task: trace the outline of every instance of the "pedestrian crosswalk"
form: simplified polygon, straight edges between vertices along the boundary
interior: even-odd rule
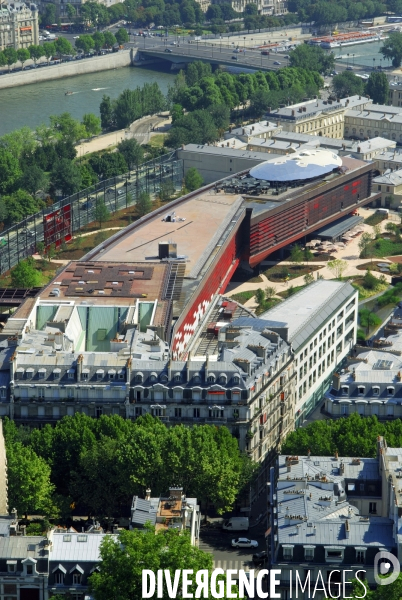
[[[236,560],[214,560],[213,565],[214,569],[220,568],[225,571],[231,569],[229,570],[233,570],[240,571],[238,570],[250,571],[250,565],[248,561]]]

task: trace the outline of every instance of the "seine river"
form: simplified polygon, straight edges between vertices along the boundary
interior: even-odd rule
[[[33,128],[42,123],[47,123],[50,115],[69,112],[75,117],[81,119],[84,114],[91,112],[99,116],[99,106],[104,93],[115,99],[125,88],[133,89],[138,86],[142,86],[146,82],[157,82],[163,92],[167,93],[168,83],[172,84],[175,77],[174,73],[160,71],[150,69],[126,67],[92,74],[88,74],[29,85],[0,90],[0,136],[25,125]],[[74,95],[64,96],[67,90],[72,91]]]

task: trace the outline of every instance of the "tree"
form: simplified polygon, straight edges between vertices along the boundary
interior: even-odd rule
[[[107,231],[106,231],[102,230],[104,231],[99,231],[95,236],[94,241],[95,247],[99,245],[105,241],[107,238],[108,240],[108,235]]]
[[[71,44],[67,39],[62,37],[58,37],[55,41],[54,44],[56,52],[59,56],[60,58],[64,55],[70,55],[74,53],[74,52],[73,48]]]
[[[202,187],[203,183],[203,179],[201,175],[195,167],[190,167],[187,171],[185,175],[185,185],[186,189],[190,192],[196,190],[201,187]]]
[[[68,3],[66,6],[66,10],[69,20],[71,20],[75,18],[77,14],[76,9],[72,4]]]
[[[19,222],[38,211],[43,206],[43,202],[34,198],[26,191],[22,189],[18,189],[17,191],[7,196],[2,196],[7,210],[7,224],[10,225]]]
[[[101,557],[101,571],[93,573],[90,579],[90,589],[97,600],[107,600],[118,595],[119,600],[129,600],[142,597],[142,571],[145,565],[154,572],[159,569],[165,569],[169,571],[173,580],[176,569],[182,569],[184,564],[186,569],[192,569],[194,573],[202,569],[212,571],[212,556],[196,547],[192,546],[188,534],[172,529],[156,533],[154,527],[146,527],[145,531],[136,530],[120,532],[118,540],[108,539],[102,542],[100,553]],[[195,585],[190,587],[194,594]]]
[[[112,104],[111,100],[109,96],[103,95],[102,100],[100,106],[101,122],[101,126],[103,130],[110,129],[113,125],[113,111]]]
[[[137,212],[139,215],[141,217],[148,213],[152,210],[152,202],[150,196],[147,192],[140,192],[137,198],[136,204],[136,208]]]
[[[168,178],[168,180],[163,181],[160,187],[159,196],[159,197],[162,202],[166,202],[170,200],[171,196],[175,193],[175,187],[172,180]]]
[[[300,266],[303,261],[304,257],[303,252],[300,246],[296,244],[292,247],[290,255],[290,261],[296,266]]]
[[[137,166],[143,162],[144,153],[143,149],[134,138],[122,140],[117,146],[117,149],[123,156],[125,160],[130,171],[133,167]]]
[[[110,217],[110,213],[103,199],[97,199],[95,209],[95,215],[94,213],[95,218],[99,223],[99,227],[102,228],[103,223],[107,221]]]
[[[115,36],[118,44],[121,45],[122,45],[129,42],[129,37],[126,29],[124,28],[119,28],[119,30],[117,31]]]
[[[40,271],[36,270],[35,262],[31,257],[18,263],[16,267],[11,271],[11,282],[13,287],[18,288],[27,288],[40,287],[42,279]]]
[[[54,24],[56,21],[56,5],[52,3],[46,3],[45,9],[42,18],[42,22],[45,26]]]
[[[387,104],[389,97],[389,90],[390,92],[389,83],[386,74],[383,72],[376,71],[371,73],[369,78],[366,84],[365,93],[370,96],[374,103],[379,104]]]
[[[392,60],[392,65],[396,68],[401,66],[402,60],[402,32],[392,32],[384,42],[380,50],[381,53],[384,57]]]
[[[116,45],[116,37],[109,31],[105,31],[104,34],[104,43],[107,48],[110,48],[114,46],[115,43]]]
[[[43,170],[38,166],[34,164],[29,169],[25,169],[22,176],[19,181],[19,185],[33,196],[35,196],[39,190],[46,190],[47,186],[47,177]]]
[[[265,299],[268,301],[272,300],[273,298],[276,294],[276,289],[273,287],[269,287],[266,287],[264,291],[265,293]]]
[[[59,189],[64,196],[69,196],[79,191],[81,186],[81,175],[79,166],[67,159],[64,158],[57,161],[52,171],[50,178],[56,190]]]
[[[291,67],[297,67],[323,74],[327,74],[333,70],[335,62],[333,53],[327,53],[322,48],[315,46],[310,46],[306,44],[300,44],[295,49],[290,52],[289,56],[290,58],[289,63]]]
[[[256,4],[254,3],[249,3],[245,5],[244,14],[247,15],[257,15],[258,13],[258,9]]]
[[[24,446],[22,443],[8,443],[6,448],[8,481],[8,497],[10,506],[15,507],[19,513],[24,514],[26,518],[30,514],[42,514],[49,516],[53,511],[52,495],[54,488],[50,481],[50,468],[44,459],[36,455],[32,448]]]
[[[94,40],[92,36],[88,34],[82,34],[76,39],[75,44],[76,48],[83,51],[84,53],[88,53],[90,49],[94,48],[95,44]]]
[[[375,290],[378,286],[380,282],[379,281],[372,273],[368,268],[363,278],[363,287],[368,290]]]
[[[304,278],[305,285],[308,285],[314,282],[314,277],[312,273],[308,273],[304,276],[303,280]]]
[[[30,54],[29,50],[24,48],[21,48],[17,50],[17,57],[22,66],[22,68],[24,67],[24,63],[29,59],[30,59]]]
[[[363,94],[364,88],[364,83],[362,79],[356,76],[353,72],[349,71],[345,71],[333,77],[332,83],[335,94],[339,97],[345,97],[355,95],[359,95]]]
[[[258,305],[263,306],[263,305],[265,301],[265,295],[264,291],[260,288],[256,290],[255,298]]]
[[[327,262],[327,266],[331,272],[332,272],[335,277],[335,279],[342,279],[342,276],[345,271],[348,267],[348,263],[346,261],[339,259],[335,259]]]
[[[94,42],[94,46],[95,50],[99,53],[99,52],[104,45],[105,43],[105,39],[104,34],[98,31],[92,35],[92,37]]]
[[[307,263],[308,263],[313,260],[314,256],[314,255],[308,246],[306,246],[303,251],[304,259]]]
[[[3,49],[3,53],[5,57],[7,65],[9,66],[9,68],[18,61],[18,57],[17,52],[14,48],[10,47]]]
[[[43,45],[43,50],[44,54],[47,59],[48,63],[52,57],[56,52],[56,50],[54,42],[45,42]]]
[[[92,113],[88,113],[83,115],[82,124],[85,127],[88,137],[92,137],[101,134],[101,119]]]
[[[38,45],[33,45],[29,46],[28,51],[32,60],[33,60],[35,64],[36,66],[37,60],[39,60],[43,55],[44,57],[44,50],[42,46]]]
[[[8,150],[5,148],[0,146],[0,195],[11,191],[14,185],[17,181],[21,175],[21,171],[18,159]]]
[[[368,255],[370,247],[372,241],[372,237],[370,233],[366,232],[364,232],[360,237],[358,244],[358,245],[360,252],[360,258],[364,258],[368,257]]]

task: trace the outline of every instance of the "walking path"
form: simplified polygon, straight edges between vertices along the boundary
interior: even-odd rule
[[[225,293],[229,297],[235,294],[246,291],[253,291],[261,288],[270,287],[274,287],[277,293],[288,290],[290,285],[294,287],[305,285],[304,276],[302,276],[292,279],[287,283],[283,282],[279,283],[268,280],[264,274],[259,275],[263,281],[259,283],[253,283],[249,282],[241,283],[230,283]],[[358,245],[361,236],[357,236],[344,248],[330,253],[335,257],[346,261],[348,265],[343,277],[358,275],[363,275],[364,271],[357,269],[357,266],[364,263],[364,259],[359,258],[360,251]],[[315,278],[319,275],[326,279],[334,279],[335,276],[327,266],[323,264],[322,268],[312,273]],[[267,261],[262,261],[261,266],[266,266],[294,264],[289,261]],[[365,219],[376,211],[372,209],[359,208],[359,214]],[[253,309],[258,307],[254,297],[244,303],[246,307]],[[391,262],[387,259],[377,259],[373,258],[366,261],[367,267],[378,262]],[[381,231],[385,231],[385,227],[388,222],[395,222],[395,219],[384,220],[380,223]],[[372,234],[373,227],[363,223],[364,231]],[[387,281],[391,282],[391,275],[385,274]]]

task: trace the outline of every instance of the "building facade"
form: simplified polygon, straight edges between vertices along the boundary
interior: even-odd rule
[[[291,345],[295,359],[296,408],[295,417],[296,426],[300,425],[322,399],[325,392],[331,384],[333,373],[350,352],[356,341],[357,323],[357,310],[358,294],[350,284],[323,280],[319,280],[260,316],[267,322],[267,326],[278,332]]]
[[[0,51],[9,48],[13,48],[17,50],[21,48],[27,48],[31,45],[39,45],[39,14],[36,4],[19,2],[12,2],[7,4],[0,4]]]

